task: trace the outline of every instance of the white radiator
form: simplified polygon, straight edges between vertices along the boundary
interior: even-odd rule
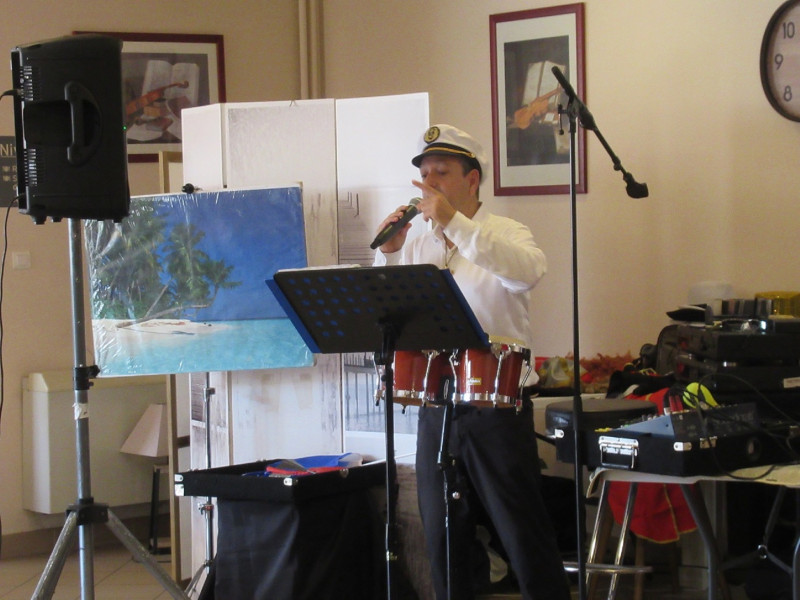
[[[23,379],[23,508],[40,513],[51,514],[62,512],[77,500],[76,443],[73,410],[74,394],[71,370],[33,373]],[[96,502],[117,506],[150,502],[152,486],[153,459],[120,453],[121,446],[149,404],[166,402],[166,376],[138,376],[94,379],[88,394],[91,491]]]

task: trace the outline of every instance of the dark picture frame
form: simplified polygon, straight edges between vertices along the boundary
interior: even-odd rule
[[[185,108],[225,102],[224,44],[222,35],[210,34],[181,34],[80,31],[73,33],[92,33],[112,36],[123,40],[122,61],[123,98],[126,105],[127,148],[129,162],[158,162],[159,152],[181,152],[181,111]]]
[[[584,61],[584,4],[576,4],[490,15],[490,28],[494,193],[499,196],[565,194],[569,192],[570,177],[569,152],[569,125],[566,115],[559,116],[557,107],[566,105],[567,97],[559,87],[551,68],[556,65],[565,75],[580,98],[584,100],[585,84]],[[586,136],[583,128],[578,126],[576,157],[576,193],[586,193]]]

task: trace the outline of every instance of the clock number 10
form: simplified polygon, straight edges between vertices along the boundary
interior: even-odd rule
[[[795,35],[796,31],[795,25],[793,21],[784,21],[782,24],[782,31],[783,39],[793,39]],[[776,65],[776,70],[780,68],[782,65],[784,58],[783,54],[779,53],[774,56],[774,61]]]
[[[795,25],[793,21],[786,21],[782,23],[783,39],[792,39],[795,34]]]

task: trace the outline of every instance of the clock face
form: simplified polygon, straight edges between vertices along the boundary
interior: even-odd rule
[[[789,0],[778,9],[769,22],[763,39],[761,53],[761,77],[763,87],[769,101],[778,112],[789,119],[800,121],[800,0]]]

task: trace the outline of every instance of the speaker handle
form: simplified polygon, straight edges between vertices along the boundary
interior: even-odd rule
[[[102,137],[99,133],[92,138],[87,146],[83,106],[84,102],[90,104],[99,115],[101,110],[94,97],[86,87],[76,81],[71,81],[65,84],[65,98],[70,106],[72,133],[72,140],[67,149],[67,158],[70,163],[76,165],[84,163],[94,154],[98,147]]]

